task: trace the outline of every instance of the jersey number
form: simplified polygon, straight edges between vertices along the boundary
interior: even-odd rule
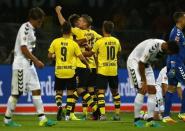
[[[66,47],[62,47],[61,50],[61,59],[62,61],[66,61],[67,52],[67,48]]]
[[[115,47],[113,46],[107,46],[107,60],[114,60],[115,58]]]

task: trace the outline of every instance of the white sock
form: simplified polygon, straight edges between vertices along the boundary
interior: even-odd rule
[[[5,113],[4,122],[5,123],[7,123],[11,121],[11,119],[13,112],[14,111],[18,100],[16,100],[18,99],[12,96],[10,96],[7,103],[7,108]]]
[[[135,98],[134,105],[134,117],[136,118],[140,118],[140,111],[142,107],[144,100],[144,95],[143,95],[139,93],[138,92]]]
[[[41,97],[42,96],[32,96],[34,107],[35,105],[36,110],[39,115],[38,114],[39,118],[40,121],[47,118],[45,116],[44,114],[44,110],[43,103]]]
[[[148,114],[148,118],[153,118],[154,116],[154,112],[156,104],[156,95],[152,94],[150,94],[149,93],[147,102]]]

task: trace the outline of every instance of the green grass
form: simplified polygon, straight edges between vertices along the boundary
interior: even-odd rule
[[[39,127],[38,124],[38,120],[36,116],[35,115],[27,116],[18,115],[14,116],[14,120],[19,123],[22,124],[22,127],[16,128],[9,127],[5,127],[3,124],[3,117],[4,116],[0,115],[0,131],[45,131],[160,131],[158,130],[165,131],[185,131],[185,123],[181,121],[178,121],[178,123],[174,125],[167,125],[163,123],[161,123],[163,127],[159,128],[138,128],[134,127],[132,122],[133,120],[133,113],[122,113],[121,115],[122,119],[121,121],[117,121],[119,122],[109,120],[105,121],[71,121],[65,122],[67,121],[62,121],[58,122],[56,126],[52,127]],[[55,115],[49,115],[48,117],[51,119],[55,119]],[[112,113],[109,113],[107,114],[108,118],[111,118]],[[177,119],[177,114],[175,114],[174,113],[173,118]]]

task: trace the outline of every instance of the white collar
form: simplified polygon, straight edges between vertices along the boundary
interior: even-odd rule
[[[28,21],[27,24],[28,24],[30,28],[34,30],[35,29],[32,24]]]

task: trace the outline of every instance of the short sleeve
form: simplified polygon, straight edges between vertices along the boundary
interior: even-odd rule
[[[122,48],[121,50],[121,46],[119,40],[117,41],[118,45],[118,52],[121,52]]]
[[[166,73],[163,73],[162,78],[162,83],[164,84],[168,84],[168,79]]]
[[[19,33],[19,39],[20,37],[19,41],[21,46],[26,45],[27,47],[28,43],[28,39],[29,27],[22,25],[19,31],[20,35]]]
[[[95,31],[93,32],[96,39],[98,39],[102,38],[102,36],[96,32]]]
[[[51,44],[48,50],[50,54],[51,53],[55,53],[54,47],[55,43],[55,39]]]
[[[96,55],[98,52],[98,47],[99,41],[100,40],[96,41],[94,45],[93,46],[92,52],[93,51]]]

